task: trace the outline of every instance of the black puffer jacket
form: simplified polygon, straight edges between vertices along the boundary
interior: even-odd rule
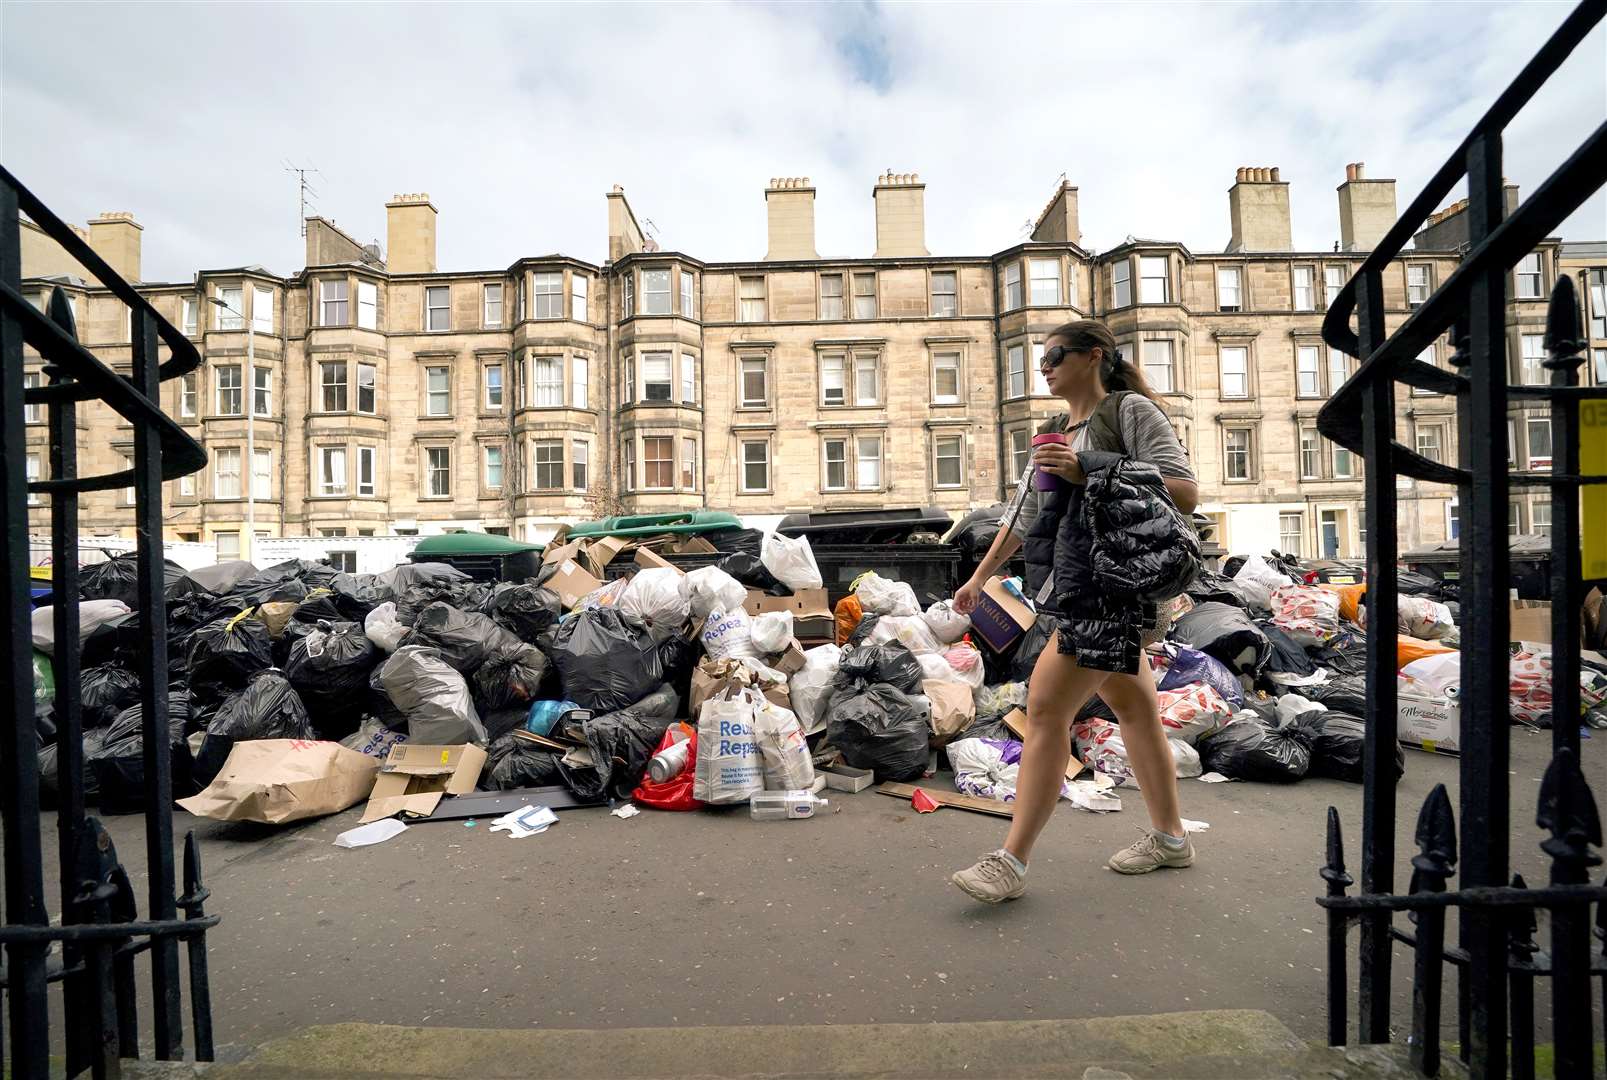
[[[1183,593],[1202,566],[1197,532],[1173,502],[1156,466],[1108,452],[1084,451],[1077,456],[1087,480],[1082,510],[1092,542],[1091,560],[1094,579],[1102,590],[1117,598],[1161,602]]]

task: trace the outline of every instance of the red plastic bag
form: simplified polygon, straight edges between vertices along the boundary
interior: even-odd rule
[[[696,766],[697,746],[697,729],[690,724],[680,723],[671,726],[666,732],[656,750],[655,755],[680,741],[688,742],[687,764],[681,773],[664,783],[655,783],[648,774],[644,774],[642,781],[632,794],[633,801],[644,807],[668,811],[691,811],[701,809],[705,804],[692,796]],[[676,734],[686,734],[686,740],[678,739]]]

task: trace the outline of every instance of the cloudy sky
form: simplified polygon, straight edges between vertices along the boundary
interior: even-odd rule
[[[301,267],[296,184],[285,163],[315,166],[316,210],[363,240],[384,239],[384,202],[393,192],[428,191],[440,211],[438,251],[442,269],[485,269],[554,250],[600,262],[606,249],[604,193],[617,182],[663,244],[710,260],[761,257],[766,248],[763,188],[772,175],[809,175],[817,186],[817,243],[822,255],[868,255],[873,247],[871,185],[880,171],[918,171],[927,184],[927,246],[936,254],[992,253],[1020,240],[1062,172],[1081,189],[1084,245],[1100,250],[1131,236],[1178,238],[1197,250],[1221,250],[1230,235],[1226,193],[1238,165],[1277,165],[1292,186],[1294,240],[1301,249],[1327,249],[1338,236],[1335,188],[1348,161],[1365,160],[1370,177],[1398,177],[1404,205],[1573,5],[1542,0],[1467,5],[1394,1],[1376,4],[715,4],[684,5],[0,4],[0,159],[69,221],[109,209],[132,210],[144,227],[144,277],[180,281],[199,268],[259,263],[282,273]],[[1508,134],[1508,176],[1529,192],[1607,113],[1607,37],[1600,26]],[[1607,239],[1607,196],[1600,194],[1565,225],[1568,239]]]

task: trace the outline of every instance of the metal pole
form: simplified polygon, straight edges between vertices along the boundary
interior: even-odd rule
[[[254,430],[256,380],[254,358],[254,339],[255,335],[253,322],[247,321],[245,325],[247,336],[247,363],[250,392],[247,401],[246,432],[247,481],[246,496],[246,535],[241,546],[242,556],[248,562],[254,556],[255,518],[255,475]],[[253,301],[253,319],[256,299],[254,294]]]

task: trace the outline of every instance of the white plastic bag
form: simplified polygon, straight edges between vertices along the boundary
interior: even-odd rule
[[[891,643],[902,644],[917,656],[940,653],[944,647],[934,635],[924,619],[919,616],[889,616],[880,616],[863,643],[867,645],[877,645]]]
[[[648,568],[640,571],[631,579],[620,597],[617,605],[621,611],[640,617],[649,624],[673,629],[686,622],[690,611],[686,576],[674,568]]]
[[[731,658],[755,660],[759,657],[752,640],[752,619],[744,609],[739,606],[730,611],[711,611],[700,636],[705,650],[711,659],[720,660]]]
[[[766,700],[755,710],[754,733],[763,761],[764,785],[767,790],[807,790],[813,785],[815,778],[810,751],[798,718],[794,713]]]
[[[131,609],[122,601],[111,599],[80,601],[78,612],[80,642],[103,624],[130,613]],[[54,654],[54,607],[44,606],[34,610],[32,614],[32,639],[34,647],[48,654]]]
[[[1327,706],[1294,693],[1288,693],[1277,698],[1276,713],[1279,726],[1289,726],[1298,716],[1315,711],[1328,711]]]
[[[752,618],[751,634],[754,647],[761,655],[770,656],[784,651],[793,638],[793,613],[789,611],[763,613]]]
[[[855,590],[855,595],[860,601],[864,612],[887,616],[915,616],[921,614],[913,589],[908,583],[892,581],[874,573],[868,573],[861,578]]]
[[[1241,588],[1249,602],[1254,606],[1265,611],[1272,611],[1271,597],[1273,590],[1292,584],[1289,576],[1275,569],[1258,553],[1248,557],[1233,579]]]
[[[794,590],[822,588],[823,579],[806,536],[793,539],[772,533],[764,541],[761,558],[763,565],[783,584]]]
[[[716,611],[726,611],[742,608],[747,596],[747,589],[719,567],[709,566],[692,571],[686,575],[686,581],[691,611],[694,618],[703,619]]]
[[[1398,597],[1398,629],[1402,633],[1425,640],[1438,640],[1456,629],[1449,608],[1443,604],[1424,597],[1407,595]]]
[[[918,654],[917,659],[922,666],[923,681],[960,681],[957,674],[940,653]]]
[[[813,734],[826,726],[825,703],[831,691],[843,651],[837,645],[827,644],[805,651],[805,666],[791,676],[789,689],[792,705],[806,734]]]
[[[982,656],[979,650],[967,643],[962,642],[950,646],[942,655],[959,680],[965,683],[975,691],[979,690],[983,687],[986,674]]]
[[[957,642],[967,631],[971,624],[970,617],[957,612],[948,601],[937,601],[928,607],[924,615],[924,619],[936,638],[945,645]]]
[[[1410,662],[1401,669],[1401,676],[1418,684],[1413,688],[1418,692],[1453,699],[1459,697],[1460,687],[1460,652],[1433,654]]]
[[[698,719],[698,747],[694,775],[693,798],[706,803],[725,804],[745,801],[753,794],[764,790],[763,758],[756,743],[754,724],[758,705],[765,700],[749,688],[729,698],[703,702]]]
[[[974,695],[978,715],[1002,715],[1015,707],[1025,707],[1027,699],[1027,683],[1023,681],[989,685],[979,688]]]
[[[365,618],[364,623],[365,634],[375,645],[387,652],[394,652],[399,646],[403,637],[409,632],[409,628],[398,620],[396,604],[390,600],[373,607]]]
[[[1285,584],[1273,590],[1270,597],[1273,624],[1301,645],[1320,646],[1335,636],[1340,628],[1340,596],[1333,591],[1316,586]]]

